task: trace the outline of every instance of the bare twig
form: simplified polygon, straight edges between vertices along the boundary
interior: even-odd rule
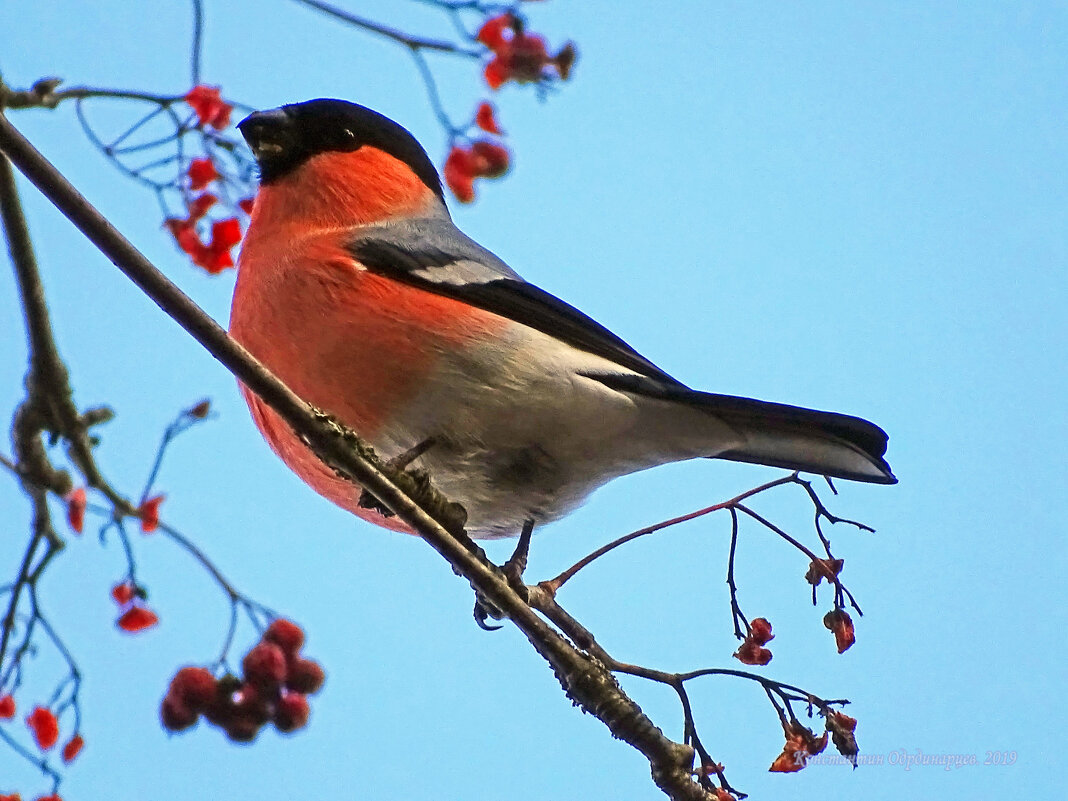
[[[299,4],[315,9],[327,15],[351,25],[392,40],[413,49],[423,49],[477,58],[482,54],[480,50],[462,47],[451,41],[413,36],[397,29],[346,11],[321,0],[293,0]]]
[[[818,561],[819,557],[802,543],[790,535],[781,528],[753,510],[743,504],[737,504],[736,508],[756,521],[792,545],[798,550],[804,554],[812,561]],[[842,583],[836,575],[827,576],[827,580],[833,583],[839,593],[843,593],[849,600],[852,607],[857,611],[858,615],[864,615],[852,594]]]
[[[193,25],[190,62],[191,66],[191,85],[195,86],[201,83],[201,61],[204,20],[203,5],[202,0],[192,0]]]
[[[13,90],[4,86],[0,91],[0,108],[14,109],[33,108],[54,108],[66,100],[82,100],[92,98],[101,98],[134,100],[166,106],[182,101],[184,96],[180,95],[164,95],[133,90],[108,89],[88,87],[74,87],[58,90],[61,80],[57,78],[46,78],[38,81],[28,90]]]
[[[729,500],[677,517],[654,524],[627,534],[597,549],[552,579],[543,583],[551,586],[557,590],[583,568],[607,553],[628,542],[678,524],[725,509],[731,508],[747,498],[785,484],[793,483],[794,475],[768,482],[742,493]]]
[[[730,511],[732,524],[726,583],[728,584],[733,627],[736,638],[741,639],[745,637],[749,629],[749,623],[742,612],[737,599],[737,586],[734,575],[736,552],[739,530],[739,522],[737,510],[731,506]],[[744,625],[745,631],[741,630]]]

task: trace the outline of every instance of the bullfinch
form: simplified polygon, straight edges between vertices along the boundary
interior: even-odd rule
[[[436,487],[467,510],[469,534],[484,538],[514,536],[524,527],[560,519],[610,479],[666,463],[701,457],[728,459],[881,484],[897,482],[884,456],[888,437],[877,425],[852,416],[693,390],[679,382],[588,316],[529,282],[453,225],[439,175],[424,149],[405,128],[371,109],[337,99],[318,99],[251,114],[238,125],[260,168],[260,186],[239,260],[230,324],[231,335],[305,400],[336,416],[372,444],[379,454],[427,471]],[[322,463],[266,404],[245,389],[254,422],[277,455],[316,492],[362,518],[397,531],[406,527]]]

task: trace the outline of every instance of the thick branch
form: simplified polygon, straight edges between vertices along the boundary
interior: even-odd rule
[[[387,478],[379,468],[361,454],[357,438],[312,409],[231,338],[127,241],[7,120],[0,116],[0,147],[22,172],[125,274],[251,390],[267,402],[328,465],[365,488],[415,530],[486,598],[522,631],[537,651],[549,662],[569,697],[604,723],[615,736],[626,741],[649,759],[655,783],[671,798],[699,801],[713,796],[692,780],[693,749],[666,738],[619,686],[609,671],[600,663],[581,652],[544,621],[517,593],[505,578],[454,524],[446,523],[448,529]]]
[[[8,160],[4,157],[0,162],[0,210],[9,253],[15,272],[28,340],[32,371],[62,382],[66,382],[66,371],[56,349],[47,306],[28,227],[20,204],[12,168]]]
[[[16,460],[15,466],[22,484],[33,504],[33,526],[29,544],[12,589],[7,610],[0,625],[0,670],[3,664],[23,589],[30,583],[38,547],[44,542],[47,549],[41,565],[62,548],[63,544],[51,527],[45,487],[52,487],[62,492],[69,488],[70,477],[52,467],[39,435],[67,411],[48,388],[67,385],[66,370],[55,348],[50,321],[30,236],[19,198],[11,165],[6,157],[0,156],[0,216],[20,295],[30,352],[30,365],[25,381],[28,395],[16,412],[12,428]],[[6,674],[0,672],[0,687]]]
[[[13,434],[19,473],[32,484],[49,488],[62,495],[71,488],[71,480],[65,471],[54,469],[40,441],[40,433],[62,434],[68,441],[70,456],[85,476],[89,484],[105,493],[112,502],[125,508],[125,502],[105,481],[93,459],[89,427],[110,418],[110,410],[96,409],[80,414],[74,402],[67,369],[56,346],[48,309],[30,237],[19,199],[10,162],[4,156],[0,161],[0,205],[4,231],[13,265],[27,332],[30,366],[25,381],[28,396],[18,412]],[[6,119],[0,114],[0,122],[6,125]]]

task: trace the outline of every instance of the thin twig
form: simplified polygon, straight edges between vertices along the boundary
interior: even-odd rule
[[[730,545],[729,550],[727,575],[726,582],[729,588],[733,627],[735,636],[739,639],[744,639],[750,629],[748,621],[742,612],[737,599],[737,586],[734,575],[736,552],[739,530],[739,522],[737,510],[733,506],[729,509],[731,516],[732,524]],[[738,620],[740,620],[747,631],[743,632]]]
[[[476,58],[480,57],[481,50],[462,47],[451,41],[412,36],[400,30],[348,12],[320,0],[293,0],[299,4],[307,6],[354,26],[390,39],[411,48],[424,49]]]
[[[27,586],[31,568],[38,548],[46,536],[40,531],[35,531],[31,538],[17,573],[15,583],[11,590],[8,606],[1,625],[0,638],[0,670],[2,670],[9,640],[14,628],[15,619],[23,589]],[[0,690],[4,689],[5,681],[11,669],[0,674]],[[36,497],[33,501],[35,509],[36,518],[40,502]]]
[[[806,546],[790,535],[781,528],[753,510],[743,504],[736,504],[735,508],[749,516],[803,553],[812,561],[818,561],[819,557]],[[859,615],[864,615],[851,592],[845,587],[837,576],[827,576],[827,580],[833,583],[837,590],[845,594],[849,599],[850,603]]]
[[[25,108],[54,108],[62,102],[69,100],[82,100],[92,98],[101,98],[142,101],[156,104],[165,107],[183,100],[185,95],[165,95],[135,90],[105,89],[92,87],[73,87],[57,91],[54,87],[51,91],[40,93],[30,90],[21,91],[5,89],[0,94],[0,108],[18,109]]]
[[[191,51],[191,85],[196,86],[200,84],[202,47],[204,18],[202,0],[192,0],[193,24]]]
[[[794,474],[764,484],[740,494],[729,500],[677,517],[654,524],[627,534],[597,549],[570,567],[554,578],[542,583],[552,586],[556,591],[582,569],[597,559],[618,547],[637,538],[731,507],[752,496],[766,491],[772,488],[793,482]]]

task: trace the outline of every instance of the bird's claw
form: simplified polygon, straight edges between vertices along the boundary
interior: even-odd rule
[[[473,611],[473,615],[477,625],[484,631],[493,631],[500,630],[504,626],[496,625],[491,625],[487,621],[491,618],[499,620],[505,617],[503,613],[483,598],[476,595],[476,598]]]

